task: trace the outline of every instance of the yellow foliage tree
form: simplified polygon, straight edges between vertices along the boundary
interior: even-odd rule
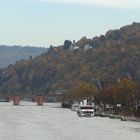
[[[134,82],[130,80],[126,79],[125,79],[121,81],[112,89],[112,95],[115,103],[119,103],[127,105],[130,104],[128,105],[132,104],[134,95],[135,95],[135,90],[136,86]]]
[[[76,100],[80,100],[87,99],[91,100],[93,98],[97,95],[97,91],[96,86],[92,83],[83,82],[76,85],[76,86],[72,88],[70,95],[70,97]]]

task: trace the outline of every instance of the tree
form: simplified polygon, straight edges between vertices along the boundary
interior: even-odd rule
[[[32,56],[30,54],[29,59],[30,60],[32,60]]]
[[[112,89],[113,98],[115,103],[120,103],[125,105],[129,105],[131,106],[133,102],[134,99],[133,99],[135,92],[136,85],[135,84],[133,81],[126,79],[125,79],[121,81]]]
[[[138,100],[140,100],[140,83],[137,83],[136,86],[136,93],[135,98]]]
[[[64,47],[65,49],[69,49],[72,43],[70,40],[65,40],[64,43]]]
[[[72,88],[70,95],[70,97],[76,100],[78,100],[89,99],[91,102],[92,98],[94,98],[97,94],[96,86],[92,83],[82,82],[84,83],[80,83],[76,85],[76,86]]]

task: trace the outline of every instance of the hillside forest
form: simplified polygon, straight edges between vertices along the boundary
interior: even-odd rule
[[[18,94],[29,93],[36,94],[40,93],[41,94],[56,93],[60,92],[68,95],[73,98],[80,99],[87,97],[95,96],[98,100],[102,100],[105,102],[122,103],[126,104],[132,102],[133,98],[140,99],[140,23],[135,23],[135,22],[130,25],[125,26],[115,30],[109,30],[105,35],[101,35],[98,37],[91,38],[83,37],[76,42],[76,41],[65,40],[63,45],[55,47],[51,46],[48,51],[32,59],[18,61],[15,65],[12,64],[7,67],[0,70],[0,92],[6,94]],[[117,83],[106,92],[106,94],[102,94],[103,90],[100,89],[97,83],[102,80],[105,81],[114,81]],[[92,89],[92,92],[89,90]]]

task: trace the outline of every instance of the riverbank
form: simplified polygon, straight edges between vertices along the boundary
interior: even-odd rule
[[[127,116],[117,115],[110,114],[108,117],[111,119],[120,119],[122,121],[131,121],[140,122],[140,118],[138,117]]]
[[[140,118],[136,117],[124,117],[124,115],[121,119],[123,122],[123,120],[126,121],[131,121],[140,122]]]
[[[131,121],[140,122],[140,117],[129,116],[119,115],[113,114],[103,113],[99,113],[95,112],[95,116],[104,117],[109,117],[111,119],[120,119],[122,121]]]

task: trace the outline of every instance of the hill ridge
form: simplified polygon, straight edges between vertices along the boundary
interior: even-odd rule
[[[21,92],[43,93],[59,91],[66,91],[78,83],[82,81],[86,81],[91,82],[100,79],[108,79],[127,78],[134,80],[136,82],[140,82],[140,23],[134,23],[127,26],[122,27],[118,30],[108,31],[104,36],[96,37],[92,39],[88,39],[85,37],[76,42],[72,42],[68,40],[65,40],[64,45],[56,47],[51,46],[47,52],[31,60],[23,61],[17,63],[6,68],[1,70],[0,75],[0,92],[9,92],[13,93],[16,92],[23,93]]]

